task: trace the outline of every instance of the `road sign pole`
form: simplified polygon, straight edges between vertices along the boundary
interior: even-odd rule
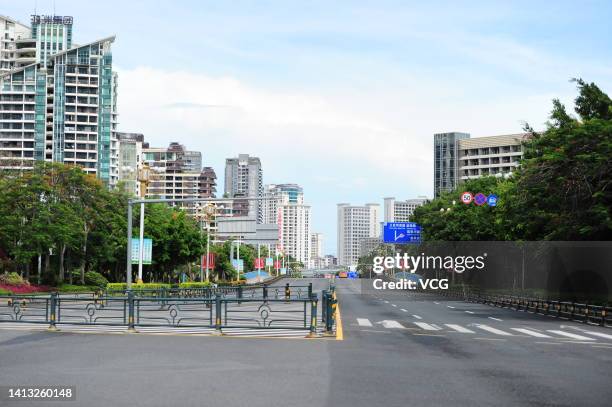
[[[137,283],[142,283],[143,260],[144,252],[144,224],[145,208],[145,204],[141,202],[140,209],[140,219],[139,242],[139,253],[138,272],[138,276]]]
[[[132,278],[131,272],[132,266],[131,260],[132,252],[132,220],[132,203],[128,201],[128,211],[127,234],[127,249],[126,272],[126,285],[128,290],[131,290]]]

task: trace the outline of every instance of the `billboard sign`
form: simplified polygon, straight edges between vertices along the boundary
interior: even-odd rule
[[[208,256],[208,260],[206,255],[202,255],[201,260],[202,270],[204,270],[208,267],[209,270],[215,268],[215,257],[214,253],[209,253]]]

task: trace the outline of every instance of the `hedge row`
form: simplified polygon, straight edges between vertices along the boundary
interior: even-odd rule
[[[161,283],[135,283],[131,285],[132,290],[148,290],[166,288],[171,288],[171,284]],[[109,283],[105,286],[107,290],[127,290],[127,283]]]

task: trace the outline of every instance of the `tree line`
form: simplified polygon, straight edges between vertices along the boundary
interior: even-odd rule
[[[523,158],[519,166],[509,178],[490,176],[466,181],[460,184],[454,191],[448,192],[416,209],[412,220],[422,226],[424,241],[455,241],[478,240],[515,241],[544,240],[564,241],[585,240],[612,240],[612,100],[597,85],[575,78],[579,94],[575,99],[575,115],[571,115],[558,99],[553,100],[553,108],[545,130],[540,133],[526,124],[527,137],[523,144]],[[496,194],[499,199],[496,207],[469,205],[458,202],[463,191],[475,193]]]
[[[58,285],[64,282],[84,284],[86,271],[94,271],[115,282],[125,281],[127,230],[127,205],[130,198],[121,187],[109,191],[94,175],[88,174],[78,167],[58,163],[36,162],[33,169],[25,171],[5,170],[0,172],[0,273],[16,271],[26,279],[39,284]],[[144,236],[153,240],[153,264],[144,266],[144,280],[155,282],[176,282],[183,272],[194,280],[199,278],[198,264],[206,249],[206,234],[196,220],[184,211],[161,203],[146,205]],[[211,252],[216,255],[216,264],[210,275],[216,280],[231,280],[237,276],[230,259],[231,243],[211,244]],[[241,243],[240,256],[247,269],[251,268],[258,249]],[[134,212],[133,236],[139,236],[138,210]],[[267,248],[262,247],[262,256],[267,255]],[[293,261],[295,267],[300,265]]]

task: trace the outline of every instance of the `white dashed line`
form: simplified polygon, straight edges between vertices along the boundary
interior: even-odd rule
[[[485,325],[477,325],[475,326],[481,329],[498,335],[507,336],[512,336],[512,334],[495,328]]]
[[[407,310],[402,308],[401,311],[405,312],[409,312]]]
[[[466,310],[465,312],[470,314],[474,314],[474,312]]]
[[[439,328],[429,324],[421,322],[414,322],[414,324],[425,330],[431,331],[435,331],[440,330]]]
[[[395,304],[391,304],[393,307],[397,307],[397,305]]]
[[[502,320],[494,317],[488,317],[489,319],[497,321],[502,322]]]
[[[447,307],[451,309],[455,309],[455,307],[453,306],[448,305]]]
[[[532,336],[540,338],[552,338],[548,335],[547,335],[534,331],[528,329],[520,328],[511,328],[512,330],[526,334]]]
[[[413,315],[415,314],[411,315],[415,318],[420,320],[421,318],[422,320],[422,317],[418,315]]]
[[[373,326],[371,322],[367,319],[363,318],[357,318],[357,321],[360,327],[361,326],[371,327]]]
[[[458,332],[465,333],[475,333],[474,331],[470,330],[459,325],[453,324],[444,324],[448,327]]]
[[[592,341],[596,340],[596,339],[583,336],[563,331],[557,330],[548,330],[548,332],[556,334],[561,336],[565,336],[574,339]]]

